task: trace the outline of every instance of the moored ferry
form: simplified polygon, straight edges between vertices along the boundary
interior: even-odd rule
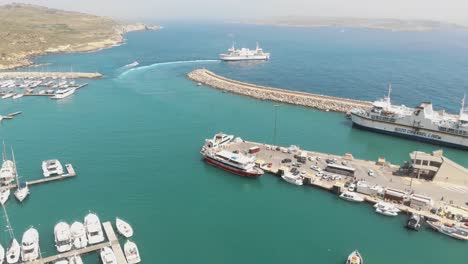
[[[410,108],[403,105],[400,106],[392,105],[390,99],[391,87],[389,87],[388,95],[383,99],[375,101],[371,109],[353,109],[350,113],[353,124],[357,127],[375,131],[382,133],[409,138],[430,143],[468,150],[468,114],[465,108],[465,97],[463,98],[460,113],[457,115],[449,114],[442,111],[437,111],[433,110],[432,104],[428,102],[423,103],[419,106],[415,108]]]
[[[255,156],[247,156],[239,153],[235,153],[225,150],[209,150],[201,152],[204,157],[204,160],[209,164],[227,171],[238,175],[255,178],[260,176],[264,174],[263,170],[255,166]]]
[[[264,52],[262,48],[259,47],[258,42],[255,50],[251,50],[247,48],[235,49],[234,44],[229,50],[228,48],[228,53],[224,54],[220,54],[219,57],[222,61],[233,61],[254,60],[268,60],[270,57],[270,53]]]

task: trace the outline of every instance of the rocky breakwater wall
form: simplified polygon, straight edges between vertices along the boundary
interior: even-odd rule
[[[347,113],[347,112],[354,108],[359,108],[366,109],[372,106],[371,102],[351,99],[328,96],[288,90],[262,86],[236,81],[217,75],[212,72],[205,69],[198,69],[189,73],[187,77],[192,80],[217,89],[251,97],[257,99],[273,101],[314,108],[322,110]]]

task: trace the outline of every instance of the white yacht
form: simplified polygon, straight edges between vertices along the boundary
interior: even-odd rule
[[[18,242],[14,237],[11,242],[10,246],[7,250],[6,255],[6,260],[8,264],[13,264],[18,263],[21,253],[21,248]]]
[[[116,219],[116,223],[117,231],[122,235],[127,238],[130,238],[132,235],[133,237],[133,229],[130,224],[123,220],[117,217]]]
[[[66,259],[61,259],[59,260],[54,262],[54,264],[69,264],[69,261]]]
[[[125,256],[127,260],[128,264],[136,264],[141,262],[139,251],[136,244],[133,242],[129,240],[128,239],[124,245],[124,250]]]
[[[223,147],[229,143],[234,139],[234,135],[229,135],[222,133],[216,133],[213,138],[204,140],[206,141],[202,149],[202,153],[203,152],[208,149],[214,149]]]
[[[363,202],[364,200],[364,198],[359,194],[354,192],[346,191],[342,193],[341,193],[339,197],[342,199],[354,202]]]
[[[284,175],[281,176],[285,181],[291,183],[291,184],[300,185],[298,186],[303,185],[303,178],[299,175],[293,175],[293,174],[289,172],[285,172]]]
[[[0,246],[0,264],[3,264],[5,257],[5,250],[1,244]]]
[[[5,145],[3,145],[3,160],[2,165],[0,169],[0,184],[7,185],[11,183],[15,180],[15,165],[13,161],[9,160],[8,159],[5,149]]]
[[[13,97],[15,94],[16,93],[8,93],[4,95],[3,94],[2,99],[5,99]]]
[[[90,213],[84,217],[84,224],[89,244],[94,244],[98,243],[103,242],[105,238],[104,237],[101,225],[101,223],[97,215],[93,213]]]
[[[103,247],[105,248],[101,249],[100,255],[102,263],[105,264],[117,264],[117,261],[114,253],[110,247]]]
[[[63,174],[63,167],[59,160],[55,159],[50,159],[52,160],[46,160],[42,162],[42,168],[44,177],[48,177],[52,175],[59,175]]]
[[[75,255],[69,258],[69,264],[83,264],[82,258],[78,255]]]
[[[22,238],[21,253],[22,261],[25,262],[36,260],[39,256],[39,234],[37,230],[35,228],[31,227],[24,233]]]
[[[17,187],[16,191],[14,193],[15,196],[19,202],[23,202],[25,198],[29,195],[29,188],[27,184],[28,183],[22,183],[19,181],[19,177],[16,165],[16,162],[13,150],[12,148],[12,154],[15,171]]]
[[[72,244],[70,228],[69,224],[65,222],[60,222],[55,225],[54,230],[54,234],[56,247],[58,252],[64,252],[68,251],[72,249]]]
[[[24,95],[24,93],[20,93],[16,94],[11,98],[16,99],[23,97]]]
[[[374,208],[379,209],[381,209],[383,211],[388,211],[398,213],[400,212],[400,209],[399,209],[394,205],[393,204],[382,201],[375,204],[374,203]]]
[[[0,204],[3,205],[5,204],[9,197],[10,193],[10,189],[4,186],[0,186]]]
[[[52,99],[63,99],[70,96],[75,92],[76,88],[67,88],[59,90],[55,93],[55,95],[50,98]]]
[[[72,223],[71,228],[70,226],[71,233],[71,237],[73,244],[74,247],[78,249],[86,247],[88,245],[88,241],[84,225],[80,222],[75,221],[77,222]]]

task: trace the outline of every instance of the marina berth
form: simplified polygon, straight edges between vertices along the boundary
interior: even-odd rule
[[[263,86],[237,81],[223,77],[205,69],[198,69],[191,72],[186,76],[193,81],[199,83],[224,91],[247,96],[258,99],[303,106],[324,110],[346,113],[355,108],[367,109],[372,107],[372,102],[343,98],[322,95],[277,88]]]

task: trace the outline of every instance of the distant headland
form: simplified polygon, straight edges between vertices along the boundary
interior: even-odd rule
[[[407,20],[384,18],[379,19],[365,18],[339,17],[296,17],[293,16],[289,17],[281,17],[264,19],[260,19],[239,21],[238,23],[249,24],[300,27],[340,27],[363,28],[384,30],[397,31],[431,31],[440,28],[465,28],[465,27],[457,24],[428,20]]]
[[[33,64],[30,57],[48,53],[67,52],[82,52],[93,51],[117,45],[124,41],[123,34],[131,31],[154,30],[160,29],[160,26],[152,26],[139,23],[129,23],[115,20],[107,17],[103,17],[76,12],[64,11],[40,6],[25,4],[13,4],[0,6],[0,59],[0,70],[11,69],[26,66]]]

